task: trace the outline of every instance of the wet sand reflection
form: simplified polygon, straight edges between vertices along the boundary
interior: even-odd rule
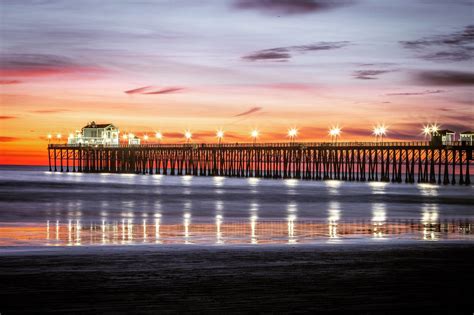
[[[381,205],[373,204],[373,215],[372,220],[342,221],[338,203],[333,203],[328,211],[328,218],[325,222],[298,220],[297,215],[291,212],[285,220],[260,220],[256,214],[252,214],[247,221],[225,222],[223,215],[217,215],[213,223],[193,223],[191,213],[184,213],[182,224],[162,224],[162,217],[157,215],[153,221],[146,219],[136,222],[132,219],[124,219],[117,221],[83,222],[79,220],[52,221],[47,219],[45,223],[19,226],[0,226],[0,246],[44,245],[51,246],[112,245],[153,244],[200,244],[204,245],[215,244],[221,245],[244,244],[308,244],[319,241],[342,242],[346,240],[380,239],[393,240],[405,239],[431,241],[442,240],[474,240],[472,233],[472,220],[439,220],[434,205],[426,205],[420,221],[408,220],[387,221],[384,209]]]

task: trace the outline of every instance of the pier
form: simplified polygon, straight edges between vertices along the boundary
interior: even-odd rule
[[[376,181],[400,183],[418,183],[471,185],[470,179],[473,145],[462,142],[453,142],[448,145],[435,145],[427,141],[403,142],[296,143],[202,144],[165,144],[117,145],[113,146],[101,145],[88,145],[48,144],[49,170],[56,172],[119,173],[208,176],[249,177],[280,179],[364,181]]]

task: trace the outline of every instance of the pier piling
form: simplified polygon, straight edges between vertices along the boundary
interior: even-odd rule
[[[415,176],[418,183],[470,185],[471,162],[473,146],[462,143],[455,143],[441,147],[432,147],[429,142],[386,142],[382,143],[361,142],[357,143],[281,143],[255,144],[157,144],[106,146],[92,146],[48,144],[48,163],[50,171],[58,172],[58,163],[60,172],[118,173],[208,176],[251,177],[314,180],[376,181],[398,183],[415,183]]]

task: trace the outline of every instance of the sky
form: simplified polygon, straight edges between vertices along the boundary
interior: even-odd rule
[[[156,131],[162,131],[164,143],[184,143],[184,130],[192,131],[194,142],[216,142],[216,129],[225,130],[224,142],[251,142],[250,133],[253,128],[260,130],[260,142],[290,141],[286,135],[289,128],[299,128],[298,141],[329,141],[328,128],[337,125],[342,128],[341,141],[373,140],[372,127],[382,123],[388,126],[387,140],[420,140],[422,126],[432,122],[457,132],[474,129],[473,91],[474,77],[474,2],[470,0],[225,0],[91,1],[40,0],[34,1],[0,0],[0,164],[28,164],[41,165],[47,163],[47,134],[61,133],[64,141],[69,133],[79,129],[91,121],[116,124],[122,132],[153,136]]]

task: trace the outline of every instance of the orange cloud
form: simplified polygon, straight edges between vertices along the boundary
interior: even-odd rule
[[[0,136],[0,142],[11,142],[19,140],[19,138],[14,137]]]

